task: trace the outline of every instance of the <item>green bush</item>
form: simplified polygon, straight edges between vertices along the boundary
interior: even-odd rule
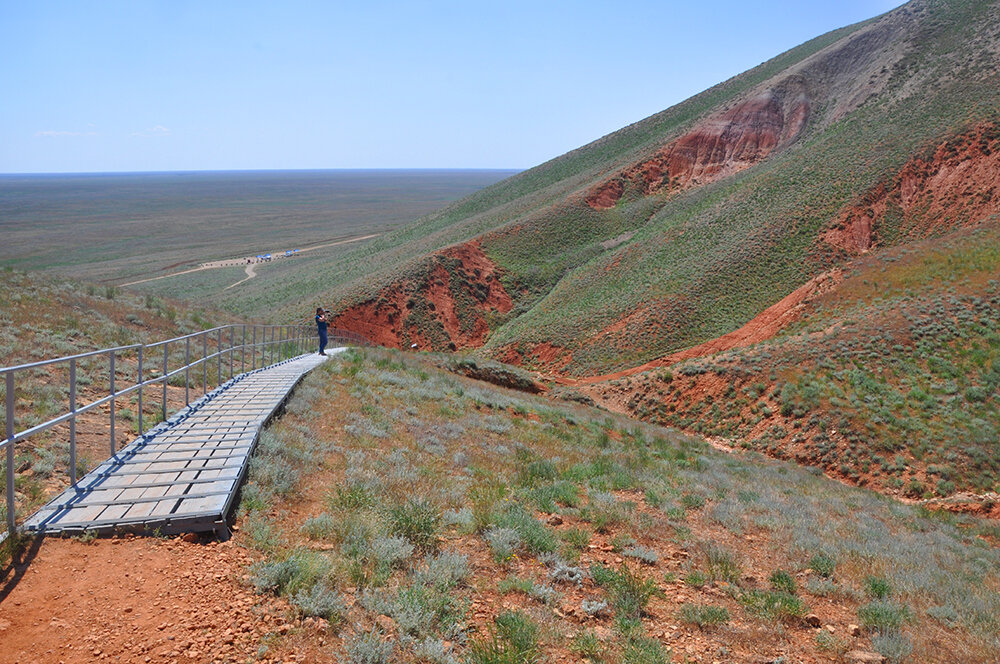
[[[406,538],[418,549],[422,551],[432,551],[437,549],[437,534],[441,518],[441,514],[436,505],[425,499],[419,498],[408,500],[405,504],[394,506],[389,512],[392,533]]]
[[[797,589],[795,581],[791,575],[787,572],[782,570],[776,570],[770,575],[769,580],[773,590],[785,592],[793,595],[797,593]]]
[[[468,664],[534,664],[541,661],[542,652],[538,642],[539,628],[523,611],[507,611],[496,616],[490,636],[472,641],[469,645],[464,661]]]
[[[597,584],[603,586],[607,591],[612,603],[616,610],[616,615],[629,619],[636,619],[640,618],[652,597],[663,594],[653,579],[642,575],[638,570],[633,570],[623,562],[616,571],[599,564],[594,565],[591,569],[591,576]]]
[[[897,631],[912,618],[911,610],[905,605],[889,600],[877,599],[858,608],[858,616],[862,627],[874,632],[888,632]]]
[[[776,591],[751,590],[742,594],[739,599],[741,603],[751,615],[769,620],[789,621],[798,619],[805,615],[807,611],[806,605],[801,598],[786,592]]]
[[[681,607],[679,613],[679,617],[681,621],[701,627],[705,627],[714,626],[727,623],[730,619],[729,610],[723,607],[700,604],[685,603]]]
[[[871,576],[867,576],[862,580],[862,585],[867,596],[872,599],[885,599],[891,594],[892,590],[890,582],[883,577]]]
[[[824,553],[820,553],[812,557],[809,562],[809,567],[817,574],[825,578],[829,578],[833,576],[836,566],[836,560],[832,557]]]

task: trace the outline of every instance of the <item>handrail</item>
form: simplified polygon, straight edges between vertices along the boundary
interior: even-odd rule
[[[0,376],[4,380],[6,425],[5,437],[0,440],[0,451],[6,451],[6,533],[0,533],[0,541],[16,530],[15,479],[15,445],[59,425],[69,422],[69,481],[74,487],[77,482],[76,420],[80,416],[108,404],[111,457],[116,453],[116,400],[137,392],[137,427],[140,438],[145,436],[143,398],[145,389],[160,385],[160,421],[166,421],[174,412],[191,404],[192,369],[201,369],[201,381],[194,377],[195,390],[200,382],[204,394],[208,394],[210,381],[216,387],[223,384],[225,375],[230,380],[246,372],[269,366],[301,354],[313,346],[316,334],[314,326],[299,324],[281,325],[229,324],[147,344],[135,344],[95,350],[68,356],[0,368]],[[16,432],[16,373],[63,363],[68,364],[69,408],[58,416]],[[107,357],[107,393],[86,404],[78,404],[77,379],[78,361],[83,359]],[[184,405],[169,411],[168,386],[172,378],[184,374]],[[327,332],[330,339],[357,345],[372,345],[363,335],[346,330],[332,329]],[[133,360],[129,373],[135,377],[124,387],[115,387],[121,367],[120,358],[127,355]],[[171,367],[171,343],[176,354],[183,350],[183,365]],[[215,364],[212,380],[209,380],[209,366]],[[228,358],[228,370],[224,370],[224,358]],[[157,351],[155,362],[153,358],[153,350]]]

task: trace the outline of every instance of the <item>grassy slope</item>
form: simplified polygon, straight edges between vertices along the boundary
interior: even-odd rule
[[[813,276],[831,266],[832,260],[812,253],[819,231],[854,199],[900,169],[911,156],[990,113],[1000,100],[1000,82],[995,69],[977,56],[981,43],[968,34],[972,25],[987,33],[997,28],[996,8],[971,4],[937,11],[935,22],[920,22],[921,31],[911,30],[913,48],[898,65],[882,96],[826,127],[817,128],[795,146],[739,176],[674,198],[655,215],[630,242],[591,261],[570,273],[531,311],[495,333],[487,347],[495,350],[506,344],[550,342],[574,351],[566,372],[581,374],[606,373],[730,332]],[[489,248],[503,264],[523,265],[537,249],[527,244]],[[636,311],[644,312],[641,322],[615,337],[594,339],[604,327]],[[618,216],[643,217],[635,207],[602,214],[613,223]],[[913,93],[914,76],[934,82]],[[965,63],[967,54],[972,64],[955,73],[955,61]],[[956,43],[964,34],[967,47]]]
[[[632,664],[715,658],[725,648],[734,662],[781,655],[795,661],[825,661],[849,648],[878,649],[897,660],[912,649],[912,662],[987,662],[997,649],[997,552],[975,534],[996,533],[987,522],[927,513],[751,453],[723,454],[675,432],[612,417],[595,410],[501,390],[441,372],[425,360],[393,351],[366,351],[340,356],[309,376],[293,396],[285,417],[266,434],[241,499],[238,541],[260,553],[248,579],[259,591],[287,598],[293,614],[329,619],[333,633],[298,627],[266,644],[271,657],[297,649],[313,661],[428,661],[480,663],[588,656],[599,661]],[[821,637],[802,620],[810,611],[836,630]],[[863,625],[859,638],[849,636],[848,623]],[[605,606],[588,618],[584,606],[598,607]],[[519,645],[523,654],[511,658],[509,650]]]
[[[822,467],[839,476],[917,498],[952,494],[957,490],[1000,491],[1000,429],[1000,227],[992,225],[976,230],[860,259],[839,288],[811,303],[799,322],[774,339],[755,346],[687,362],[600,388],[605,394],[628,394],[627,409],[636,416],[742,442],[743,446]]]

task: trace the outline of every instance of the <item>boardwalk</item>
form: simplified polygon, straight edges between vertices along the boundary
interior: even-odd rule
[[[249,456],[266,421],[273,415],[303,375],[326,360],[317,354],[305,355],[235,377],[118,452],[40,510],[23,524],[26,532],[57,532],[108,531],[128,529],[168,533],[200,531],[226,532],[225,520],[247,467]],[[329,350],[330,355],[343,349]]]

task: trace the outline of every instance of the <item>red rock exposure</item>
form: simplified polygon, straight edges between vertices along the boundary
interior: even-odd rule
[[[778,146],[789,143],[797,137],[808,119],[809,105],[804,94],[799,93],[789,100],[787,94],[768,91],[738,105],[722,114],[707,120],[693,130],[660,149],[653,157],[631,167],[593,189],[586,199],[587,204],[594,209],[606,209],[614,206],[630,185],[646,195],[665,190],[670,191],[701,185],[743,170],[764,159]]]
[[[490,332],[485,313],[507,314],[513,307],[512,299],[501,284],[499,269],[486,255],[478,241],[472,241],[441,250],[428,258],[420,275],[394,283],[382,290],[376,298],[345,307],[332,321],[332,326],[364,334],[376,344],[392,347],[406,347],[415,342],[420,349],[447,350],[482,346]]]
[[[938,146],[932,156],[912,158],[891,182],[880,184],[868,192],[859,203],[844,211],[821,237],[822,241],[852,255],[865,253],[879,242],[879,231],[886,228],[888,214],[892,217],[893,230],[900,241],[911,241],[957,228],[973,226],[1000,212],[1000,197],[996,188],[1000,177],[1000,127],[987,123]]]

